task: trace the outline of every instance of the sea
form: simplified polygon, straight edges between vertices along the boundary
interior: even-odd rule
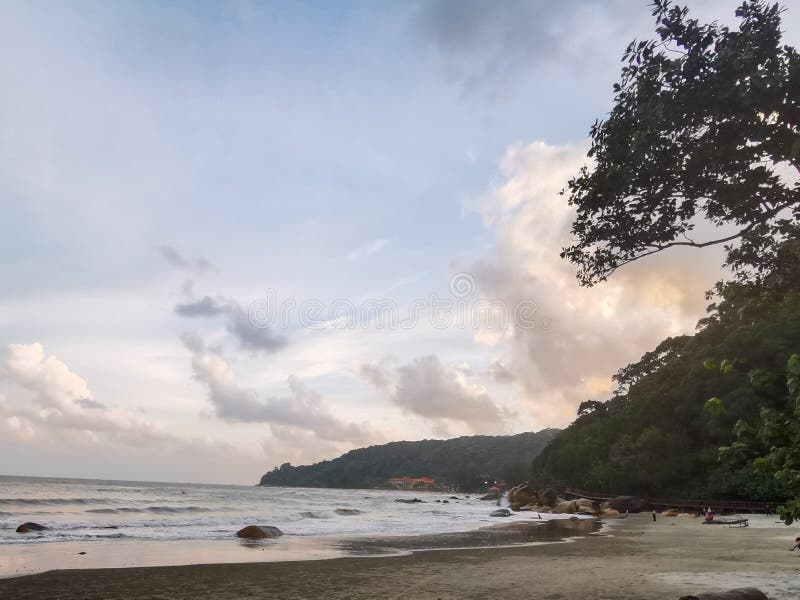
[[[384,535],[411,535],[465,531],[496,523],[498,519],[489,516],[498,504],[465,495],[400,491],[269,487],[21,477],[0,476],[0,544],[29,544],[116,539],[143,540],[228,540],[239,529],[248,524],[275,525],[288,536]],[[17,525],[31,520],[48,528],[44,531],[25,534],[16,533]],[[530,515],[520,513],[506,520],[528,520]],[[415,498],[423,500],[419,503],[398,502]]]

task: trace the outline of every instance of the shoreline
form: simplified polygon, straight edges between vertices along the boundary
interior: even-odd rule
[[[342,558],[315,561],[269,562],[79,570],[61,570],[0,580],[0,595],[24,599],[57,597],[65,600],[126,598],[225,599],[276,596],[291,600],[325,595],[330,598],[412,598],[428,599],[485,598],[516,591],[526,597],[565,599],[587,596],[599,598],[673,600],[685,594],[747,586],[759,587],[773,600],[792,600],[800,595],[800,557],[787,551],[797,529],[731,528],[702,526],[696,519],[664,518],[653,524],[648,515],[633,515],[628,519],[611,523],[611,529],[582,537],[569,543],[550,543],[508,547],[409,553],[401,556]]]
[[[0,545],[0,580],[39,574],[56,570],[85,570],[130,568],[178,567],[196,565],[283,562],[306,562],[335,559],[401,556],[416,552],[464,550],[557,543],[599,531],[602,527],[596,519],[582,519],[575,521],[560,519],[502,522],[472,530],[422,535],[384,535],[378,534],[323,536],[284,536],[275,539],[251,541],[234,538],[222,540],[99,540]]]

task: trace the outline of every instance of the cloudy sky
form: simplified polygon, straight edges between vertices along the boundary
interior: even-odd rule
[[[621,54],[630,39],[647,36],[653,25],[647,3],[639,0],[355,2],[241,2],[4,2],[0,4],[0,252],[0,473],[189,481],[253,483],[266,470],[287,461],[296,464],[332,457],[354,447],[394,440],[519,432],[569,424],[580,400],[607,398],[612,374],[667,335],[691,331],[705,308],[703,293],[719,276],[720,255],[712,251],[666,255],[622,269],[612,280],[589,290],[577,287],[572,267],[557,257],[572,216],[558,190],[584,162],[589,125],[608,110]],[[699,18],[731,22],[735,1],[694,2]],[[788,42],[798,43],[800,19],[794,9],[784,16]]]

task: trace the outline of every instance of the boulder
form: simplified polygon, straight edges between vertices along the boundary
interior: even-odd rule
[[[548,488],[537,491],[538,500],[538,504],[544,506],[549,506],[551,507],[555,505],[557,501],[557,494],[554,489]]]
[[[595,512],[596,508],[596,504],[591,500],[582,498],[575,501],[577,508],[588,508]]]
[[[42,531],[48,528],[44,526],[33,522],[25,522],[19,526],[16,530],[17,533],[27,533],[33,531]]]
[[[508,493],[508,499],[509,503],[516,503],[523,506],[537,502],[537,493],[526,484],[520,484],[510,489]]]
[[[552,510],[553,513],[562,514],[573,514],[577,512],[577,507],[575,501],[561,501],[555,505]]]
[[[248,539],[263,539],[280,537],[284,533],[276,527],[270,526],[263,526],[249,525],[240,530],[236,533],[237,537]]]
[[[596,510],[590,507],[584,506],[578,506],[577,509],[577,514],[584,515],[592,515],[596,514]]]
[[[499,492],[493,491],[494,492],[490,492],[483,496],[478,499],[482,500],[487,501],[497,500],[501,497]]]
[[[417,503],[421,503],[424,501],[423,500],[416,498],[412,498],[414,499],[396,499],[393,501],[400,503],[405,503],[410,504]]]
[[[601,510],[601,516],[609,518],[616,518],[620,516],[620,512],[612,508],[605,508]]]
[[[759,590],[754,588],[738,588],[724,592],[709,592],[692,595],[683,596],[678,600],[768,600],[767,596]]]
[[[619,496],[603,503],[602,508],[613,508],[621,513],[628,512],[634,513],[643,511],[646,507],[644,500],[640,498],[632,496]]]
[[[513,502],[509,504],[509,508],[510,510],[515,512],[519,512],[521,508],[521,506],[519,502]]]
[[[490,517],[510,517],[511,513],[508,509],[502,508],[503,509],[498,509],[494,511],[490,514]]]
[[[662,512],[661,514],[666,517],[675,517],[679,516],[680,512],[678,509],[669,509],[667,510]]]

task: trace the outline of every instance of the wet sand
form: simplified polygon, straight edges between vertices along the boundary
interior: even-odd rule
[[[416,552],[399,556],[360,558],[338,558],[330,560],[118,569],[62,570],[0,581],[0,598],[31,599],[98,599],[102,598],[193,599],[283,598],[288,599],[325,598],[329,599],[406,598],[440,600],[508,596],[548,600],[583,599],[675,599],[687,593],[752,585],[761,588],[774,600],[793,600],[800,597],[800,557],[788,551],[797,528],[768,529],[703,526],[698,520],[686,518],[661,519],[654,525],[648,515],[632,515],[629,519],[613,522],[612,529],[563,542],[511,547]]]

